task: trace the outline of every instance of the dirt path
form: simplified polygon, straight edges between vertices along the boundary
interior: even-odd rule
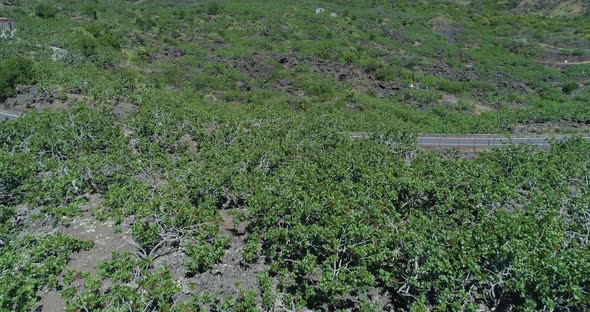
[[[125,220],[118,228],[121,230],[117,230],[113,222],[102,222],[98,220],[92,215],[91,210],[101,205],[101,198],[97,195],[93,194],[88,196],[88,203],[81,206],[82,216],[76,218],[59,228],[58,231],[64,234],[83,240],[91,241],[95,244],[90,250],[80,251],[72,254],[64,272],[71,270],[88,273],[93,275],[97,273],[99,263],[103,261],[111,258],[113,252],[118,251],[124,251],[135,252],[135,247],[129,242],[132,240],[130,226],[130,219]],[[64,311],[65,307],[65,302],[57,289],[45,289],[38,292],[39,299],[37,311],[45,312],[60,311]],[[59,278],[61,284],[61,275]]]

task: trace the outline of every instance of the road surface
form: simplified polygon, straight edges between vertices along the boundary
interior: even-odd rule
[[[0,111],[0,121],[3,120],[11,120],[16,119],[20,116],[19,115],[12,113],[4,112]]]
[[[442,148],[456,148],[469,151],[503,147],[510,145],[531,145],[543,148],[550,146],[552,141],[575,137],[572,135],[560,135],[548,137],[536,136],[518,136],[512,137],[497,135],[447,135],[425,134],[417,137],[417,144],[422,147],[435,149]],[[354,139],[364,139],[370,137],[370,133],[364,132],[348,132],[348,136]],[[590,137],[583,137],[586,141],[590,142]]]
[[[455,136],[441,136],[429,135],[427,136],[418,136],[417,141],[418,145],[423,147],[442,148],[456,147],[462,149],[476,149],[500,147],[508,145],[532,145],[540,147],[549,147],[551,139],[543,137],[515,137],[483,136],[471,136],[467,135]],[[590,141],[590,137],[585,139]]]
[[[550,147],[552,141],[557,140],[563,140],[567,138],[571,138],[574,136],[565,136],[565,135],[549,137],[536,137],[530,136],[504,137],[493,135],[455,135],[451,136],[437,135],[425,135],[417,137],[417,144],[422,147],[435,149],[454,148],[469,151],[476,151],[486,149],[502,147],[510,145],[532,145],[542,148],[546,148]],[[590,142],[590,137],[581,137],[586,141]]]

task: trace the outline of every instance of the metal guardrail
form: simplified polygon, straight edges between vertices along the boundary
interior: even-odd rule
[[[497,135],[422,135],[417,138],[417,144],[420,146],[430,148],[446,148],[471,149],[476,150],[502,147],[510,145],[530,145],[542,148],[548,148],[553,140],[561,140],[574,137],[563,135],[548,137],[538,136],[522,137],[524,136],[510,137],[504,137]],[[590,137],[583,137],[585,140],[590,142]]]
[[[552,141],[557,140],[557,141],[578,136],[574,135],[533,136],[516,136],[512,137],[495,134],[478,134],[472,135],[450,134],[421,134],[416,139],[416,143],[422,147],[435,149],[456,148],[463,150],[474,150],[474,151],[493,148],[504,147],[510,145],[530,145],[537,146],[541,148],[546,148],[550,147]],[[342,132],[353,139],[365,139],[370,137],[372,133],[366,132]],[[583,137],[584,140],[590,142],[590,137]]]

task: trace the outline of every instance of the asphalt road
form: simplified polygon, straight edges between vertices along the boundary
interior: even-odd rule
[[[450,148],[455,147],[461,149],[480,149],[500,147],[510,145],[532,145],[540,147],[549,147],[552,140],[560,140],[566,138],[565,136],[551,138],[541,137],[510,137],[488,136],[471,136],[467,135],[463,136],[444,136],[429,135],[425,136],[419,136],[417,142],[419,146],[433,148]],[[584,137],[584,139],[590,142],[590,137]]]
[[[560,135],[548,137],[534,136],[526,136],[510,137],[498,135],[447,135],[425,134],[417,137],[417,144],[422,147],[429,148],[456,148],[466,150],[479,150],[491,148],[503,147],[509,145],[530,145],[537,146],[542,148],[550,146],[553,140],[562,140],[569,137],[573,137],[573,135]],[[370,137],[370,133],[366,132],[346,132],[345,134],[354,139],[364,139]],[[590,137],[583,137],[586,141],[590,142]]]
[[[18,118],[19,116],[15,114],[11,113],[4,112],[0,111],[0,121],[3,120],[13,120]]]

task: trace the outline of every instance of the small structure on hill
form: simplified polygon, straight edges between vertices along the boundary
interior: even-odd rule
[[[324,8],[316,8],[315,12],[316,14],[320,14],[326,11],[325,10]]]
[[[0,17],[0,38],[9,38],[7,37],[13,38],[16,31],[16,23],[14,20]]]

